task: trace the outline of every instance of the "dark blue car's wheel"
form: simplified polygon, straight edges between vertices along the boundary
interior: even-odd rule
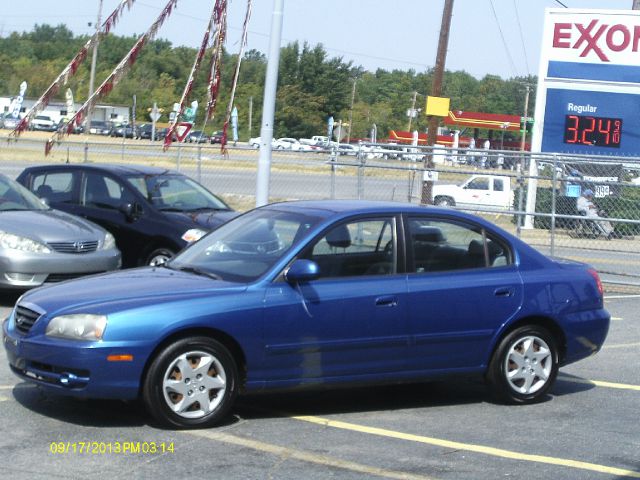
[[[148,410],[161,425],[171,428],[179,428],[213,426],[219,423],[227,414],[235,399],[238,387],[238,371],[233,357],[223,345],[212,339],[205,337],[192,337],[179,340],[162,350],[154,359],[144,380],[143,391],[143,399]]]
[[[165,263],[174,256],[174,252],[166,248],[160,248],[153,251],[148,257],[145,264],[152,266],[159,266]]]
[[[489,366],[487,379],[495,395],[501,399],[510,403],[531,403],[541,400],[547,393],[554,383],[558,372],[558,349],[554,337],[544,328],[534,325],[517,328],[504,337],[495,351]]]

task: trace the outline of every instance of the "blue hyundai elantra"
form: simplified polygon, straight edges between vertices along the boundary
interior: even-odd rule
[[[217,228],[164,265],[110,273],[34,290],[22,296],[3,325],[4,343],[11,368],[23,380],[36,383],[47,391],[79,397],[141,399],[160,425],[172,428],[215,426],[228,414],[238,393],[274,389],[414,381],[449,375],[484,377],[492,392],[507,403],[530,403],[548,396],[561,366],[595,354],[601,347],[608,332],[610,316],[603,306],[603,288],[597,273],[586,264],[550,259],[498,227],[478,217],[447,209],[379,202],[333,201],[305,201],[274,204],[250,211]]]

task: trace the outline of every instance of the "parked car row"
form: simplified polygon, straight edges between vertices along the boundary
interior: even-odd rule
[[[15,181],[0,175],[0,288],[25,289],[78,276],[121,268],[162,264],[182,249],[237,214],[224,201],[190,178],[177,172],[161,168],[98,164],[64,164],[31,167],[24,170]]]

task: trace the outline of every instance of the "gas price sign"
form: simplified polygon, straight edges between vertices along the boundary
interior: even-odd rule
[[[546,12],[532,144],[532,151],[601,155],[625,155],[640,156],[640,60],[640,11],[591,10],[575,9],[550,9]]]
[[[571,145],[583,145],[616,148],[620,148],[622,122],[622,118],[610,118],[590,116],[569,115],[565,115],[564,143]]]

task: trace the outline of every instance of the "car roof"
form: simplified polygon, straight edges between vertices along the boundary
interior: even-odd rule
[[[51,170],[61,170],[78,169],[108,172],[118,175],[128,176],[129,175],[158,175],[162,174],[183,175],[179,172],[169,169],[160,167],[141,165],[109,164],[83,164],[59,164],[41,165],[34,167],[28,167],[24,171],[35,171],[44,169]]]

